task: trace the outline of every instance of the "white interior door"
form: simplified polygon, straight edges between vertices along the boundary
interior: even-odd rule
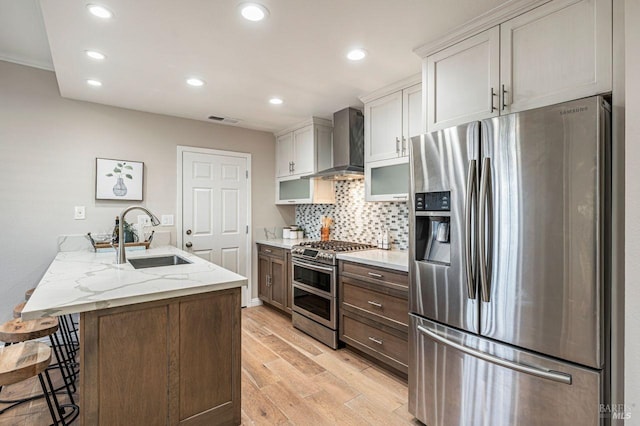
[[[248,160],[244,154],[232,155],[223,155],[184,151],[182,155],[182,212],[182,236],[182,249],[193,253],[204,259],[244,276],[249,277],[250,265],[248,223]],[[250,299],[247,286],[243,291],[242,304],[245,307]]]

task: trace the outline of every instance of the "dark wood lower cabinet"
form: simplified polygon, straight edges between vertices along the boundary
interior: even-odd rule
[[[258,296],[264,302],[284,312],[291,313],[291,257],[290,250],[261,244],[258,244]]]
[[[349,262],[341,261],[339,267],[340,327],[340,340],[404,376],[408,373],[408,281],[406,273]]]
[[[240,288],[207,293],[96,311],[81,314],[81,366],[80,383],[81,423],[85,425],[129,425],[133,424],[166,425],[199,425],[240,424],[241,395],[240,380],[241,365],[240,352],[241,327],[240,320]]]

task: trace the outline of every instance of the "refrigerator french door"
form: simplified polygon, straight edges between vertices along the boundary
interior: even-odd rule
[[[606,358],[608,331],[605,286],[608,266],[606,244],[608,224],[608,106],[599,96],[467,124],[411,139],[410,282],[409,411],[428,425],[471,425],[600,424],[599,404],[607,400]]]

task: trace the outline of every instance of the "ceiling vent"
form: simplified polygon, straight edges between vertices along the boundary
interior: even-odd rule
[[[218,123],[232,125],[238,124],[241,120],[229,117],[225,117],[217,116],[212,115],[207,118],[211,120]]]

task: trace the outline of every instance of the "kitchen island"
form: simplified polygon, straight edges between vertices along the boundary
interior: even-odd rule
[[[48,316],[80,313],[80,418],[82,424],[166,424],[171,425],[240,424],[240,288],[248,283],[246,278],[173,247],[165,247],[127,254],[129,259],[177,255],[192,263],[136,269],[130,263],[116,265],[114,253],[59,252],[21,314],[25,320]]]

